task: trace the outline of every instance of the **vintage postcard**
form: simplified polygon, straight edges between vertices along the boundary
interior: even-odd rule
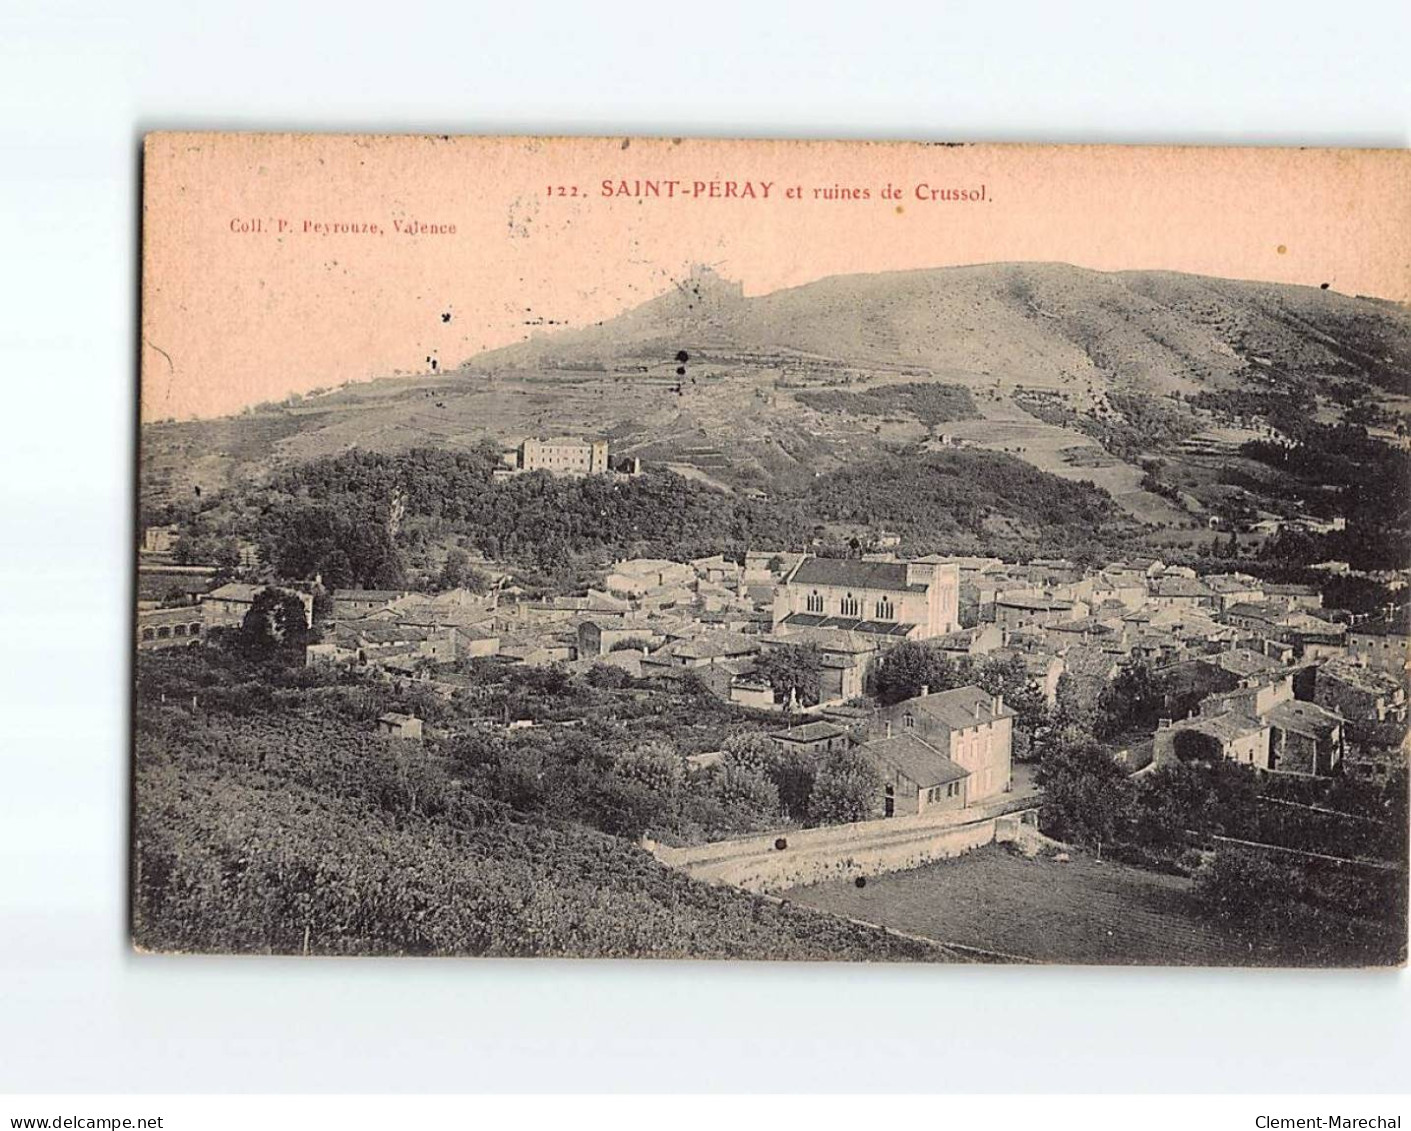
[[[1411,158],[1388,151],[158,133],[144,144],[131,935],[142,951],[322,955],[458,955],[1358,967],[1404,964],[1407,950],[1407,690],[1411,604]]]

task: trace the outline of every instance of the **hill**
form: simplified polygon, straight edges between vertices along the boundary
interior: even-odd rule
[[[197,649],[188,657],[142,657],[138,668],[132,924],[135,944],[156,951],[341,955],[446,955],[946,960],[944,952],[883,931],[694,881],[664,867],[629,838],[605,835],[574,821],[534,818],[479,794],[439,741],[406,743],[372,734],[372,721],[319,703],[337,687],[270,690],[304,674],[222,670],[219,657]],[[160,693],[174,681],[186,681],[181,702]]]
[[[155,502],[265,474],[271,466],[361,449],[390,452],[420,445],[470,451],[487,436],[504,443],[525,435],[567,432],[607,437],[615,451],[730,490],[796,494],[843,465],[915,444],[974,447],[1010,454],[1060,478],[1094,483],[1136,519],[1160,528],[1206,528],[1208,515],[1233,505],[1222,475],[1231,464],[1257,483],[1260,469],[1239,464],[1238,445],[1303,419],[1328,424],[1355,419],[1377,437],[1393,439],[1411,405],[1411,314],[1396,305],[1327,290],[1156,272],[1105,273],[1059,264],[995,264],[834,278],[756,297],[703,268],[663,295],[593,327],[556,332],[471,358],[459,370],[360,384],[219,421],[148,425],[143,436],[144,497]],[[1152,480],[1142,460],[1157,454],[1168,464],[1165,483]],[[1267,509],[1275,486],[1236,501]]]

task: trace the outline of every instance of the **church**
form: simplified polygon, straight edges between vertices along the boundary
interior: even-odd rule
[[[876,636],[880,642],[937,637],[958,629],[959,571],[956,563],[930,560],[906,562],[805,557],[785,577],[775,591],[773,609],[774,632],[782,635],[803,629],[839,629]]]

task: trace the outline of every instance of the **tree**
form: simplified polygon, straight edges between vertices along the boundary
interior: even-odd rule
[[[1133,787],[1124,770],[1102,747],[1091,739],[1047,749],[1040,764],[1037,780],[1043,791],[1040,809],[1040,826],[1046,834],[1068,842],[1083,845],[1097,845],[1114,840],[1126,825],[1133,797]]]
[[[786,645],[763,652],[756,658],[755,673],[767,681],[773,690],[776,700],[787,703],[793,693],[803,705],[817,704],[821,696],[821,684],[822,654],[815,644],[801,645]]]
[[[1149,664],[1141,660],[1131,660],[1122,666],[1117,676],[1100,695],[1094,729],[1098,738],[1111,738],[1135,728],[1153,730],[1165,705],[1162,689]]]
[[[933,691],[948,690],[958,685],[959,668],[942,650],[922,642],[903,641],[887,652],[878,663],[874,680],[876,693],[883,704],[890,705],[918,695],[924,686]]]
[[[638,782],[663,797],[674,797],[684,780],[684,768],[681,759],[676,750],[664,742],[653,741],[643,743],[620,752],[614,760],[614,771],[624,778]]]
[[[453,547],[448,552],[443,562],[437,584],[440,590],[452,590],[462,586],[469,568],[469,556],[464,549]]]
[[[780,747],[761,731],[740,731],[728,736],[722,744],[726,762],[763,773],[768,773],[779,759]]]
[[[726,765],[739,767],[762,774],[775,788],[778,804],[790,819],[803,821],[809,818],[809,802],[817,774],[817,764],[811,755],[803,751],[783,749],[760,731],[741,731],[729,736],[723,744]]]
[[[1194,890],[1197,905],[1209,916],[1227,921],[1271,923],[1282,916],[1291,916],[1301,893],[1299,884],[1292,870],[1269,856],[1231,848],[1221,848],[1196,875]]]
[[[767,776],[759,770],[726,761],[713,780],[716,792],[720,800],[727,808],[742,811],[750,817],[755,819],[777,815],[780,810],[780,796],[777,788]]]
[[[1015,655],[1006,660],[993,660],[984,664],[972,681],[992,695],[1004,696],[1006,706],[1016,712],[1015,726],[1031,737],[1049,724],[1049,711],[1043,692],[1029,675],[1022,656]]]
[[[831,751],[819,768],[809,799],[809,817],[820,824],[847,823],[865,820],[873,814],[883,782],[881,773],[859,748],[851,747]]]
[[[1223,760],[1210,764],[1176,762],[1162,765],[1142,777],[1136,792],[1131,833],[1140,844],[1156,847],[1173,847],[1184,843],[1188,832],[1246,837],[1254,833],[1257,820],[1257,788],[1253,769]]]
[[[297,653],[301,655],[312,637],[307,621],[305,606],[297,595],[271,586],[257,593],[250,609],[244,616],[238,637],[241,648],[251,655],[271,655],[277,652]]]

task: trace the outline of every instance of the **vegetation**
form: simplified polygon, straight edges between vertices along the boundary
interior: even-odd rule
[[[411,743],[377,736],[366,722],[344,714],[343,693],[360,694],[269,663],[255,667],[229,653],[200,656],[140,657],[134,881],[134,939],[143,948],[261,953],[579,955],[889,959],[930,957],[929,949],[897,937],[694,881],[663,867],[630,842],[539,812],[519,810],[484,792],[485,774],[465,746]],[[616,782],[606,803],[631,820],[634,805],[661,788],[662,752],[637,747],[601,767],[585,743],[583,761]],[[701,806],[747,807],[770,804],[768,788],[737,766],[698,793]],[[258,701],[206,696],[194,710],[188,699],[161,701],[161,690],[188,679],[215,687],[254,683],[266,691]],[[527,753],[495,762],[499,790],[547,794]],[[674,773],[669,787],[696,796]]]
[[[977,660],[968,656],[954,658],[933,644],[920,641],[904,641],[887,651],[875,667],[873,689],[882,703],[889,705],[919,695],[924,686],[934,693],[976,684],[990,694],[1004,697],[1005,706],[1016,712],[1015,757],[1026,755],[1029,741],[1047,730],[1051,721],[1043,693],[1029,675],[1022,658]]]
[[[811,817],[819,824],[858,822],[873,816],[876,798],[882,787],[881,775],[875,764],[858,749],[845,747],[831,751],[820,766],[810,798],[809,807]]]
[[[1321,535],[1287,531],[1265,547],[1265,557],[1285,564],[1306,565],[1325,560],[1344,560],[1369,570],[1402,568],[1411,556],[1411,493],[1405,489],[1411,482],[1411,453],[1370,437],[1364,428],[1352,425],[1329,426],[1305,422],[1293,443],[1257,439],[1242,446],[1240,453],[1282,472],[1288,490],[1301,498],[1310,513],[1340,516],[1346,520],[1346,529]]]
[[[1253,769],[1222,760],[1165,765],[1133,779],[1096,743],[1076,738],[1046,750],[1038,779],[1044,789],[1039,822],[1047,834],[1076,845],[1099,846],[1104,855],[1164,871],[1195,876],[1196,910],[1207,918],[1263,933],[1287,931],[1303,935],[1349,930],[1349,920],[1360,922],[1390,959],[1405,954],[1407,785],[1404,773],[1380,787],[1337,779],[1302,779],[1257,775]]]
[[[821,684],[822,654],[815,644],[785,645],[769,649],[758,656],[754,665],[755,675],[769,682],[777,701],[787,704],[796,700],[800,705],[809,706],[818,703],[821,696]]]
[[[1134,463],[1144,454],[1161,450],[1199,430],[1199,424],[1189,412],[1150,395],[1113,391],[1097,406],[1081,411],[1067,403],[1066,393],[1037,389],[1019,389],[1014,394],[1014,400],[1027,412],[1046,423],[1074,430],[1090,436],[1112,455]]]
[[[1089,483],[1068,481],[1037,469],[1007,454],[974,450],[928,452],[909,450],[843,468],[817,479],[808,494],[808,511],[824,521],[868,525],[880,522],[899,533],[908,547],[919,552],[967,547],[1022,556],[1033,553],[1035,543],[1086,561],[1121,537],[1118,513],[1110,495]],[[1021,531],[1031,540],[1022,543],[1016,536]]]
[[[929,427],[949,421],[979,418],[970,390],[966,386],[934,382],[891,384],[855,392],[831,390],[800,391],[794,394],[798,401],[820,412],[837,411],[855,415],[887,417],[911,416]]]
[[[282,580],[322,580],[326,587],[485,589],[489,579],[472,564],[468,550],[513,565],[524,579],[551,588],[590,583],[592,568],[614,558],[646,555],[685,558],[720,552],[737,554],[759,545],[848,552],[828,542],[827,523],[887,527],[899,531],[918,552],[942,546],[1008,551],[1040,545],[1084,558],[1125,535],[1110,497],[1090,484],[1069,482],[1003,454],[968,450],[931,453],[911,450],[853,464],[811,481],[801,492],[757,499],[738,497],[660,469],[629,479],[556,477],[541,471],[495,481],[498,453],[489,444],[467,451],[416,449],[393,453],[353,451],[284,468],[264,486],[240,485],[216,496],[162,512],[181,526],[178,547],[186,558],[203,555],[235,566],[240,540],[254,542],[267,569]]]

